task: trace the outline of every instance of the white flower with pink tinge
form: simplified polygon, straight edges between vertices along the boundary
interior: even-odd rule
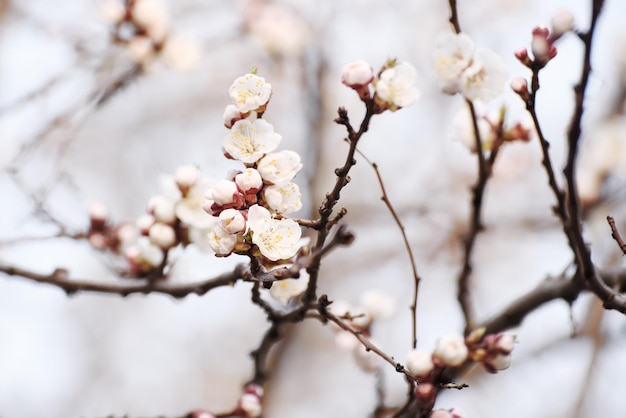
[[[244,119],[238,121],[233,124],[231,130],[224,140],[223,145],[224,152],[230,157],[248,164],[255,163],[264,155],[275,150],[278,146],[282,138],[280,134],[275,133],[271,124],[262,119],[252,121]]]
[[[299,248],[299,242],[301,235],[301,228],[293,219],[273,219],[269,211],[263,207],[256,205],[252,205],[248,211],[248,221],[247,225],[252,233],[252,241],[259,249],[262,255],[273,261],[289,259],[295,255]]]

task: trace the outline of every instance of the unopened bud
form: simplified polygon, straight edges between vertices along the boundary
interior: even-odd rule
[[[526,102],[530,98],[530,94],[528,88],[528,81],[521,77],[516,77],[511,81],[511,86],[512,90],[516,93]]]

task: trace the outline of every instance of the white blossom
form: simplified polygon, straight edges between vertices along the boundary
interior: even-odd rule
[[[143,263],[147,264],[150,267],[156,267],[160,266],[164,258],[164,254],[162,249],[156,245],[153,244],[148,237],[140,237],[137,241],[137,259]]]
[[[474,43],[469,36],[464,33],[457,34],[446,32],[438,36],[434,50],[434,67],[437,78],[441,81],[443,91],[448,94],[456,94],[459,90],[459,84],[458,82],[462,72],[470,65],[474,52]]]
[[[372,67],[364,61],[359,60],[343,66],[341,78],[342,83],[349,87],[356,88],[366,85],[373,81],[374,77],[374,73]]]
[[[155,51],[153,42],[150,38],[143,36],[136,36],[130,40],[127,46],[127,49],[131,59],[138,64],[145,64],[154,57]]]
[[[287,305],[290,300],[299,296],[307,289],[308,281],[308,275],[303,270],[300,277],[296,278],[281,280],[274,282],[269,292],[272,297],[273,298],[283,304]]]
[[[146,214],[138,217],[135,223],[140,232],[144,235],[147,235],[151,226],[156,222],[154,217],[152,215]]]
[[[301,200],[301,193],[297,184],[290,182],[283,185],[274,185],[266,187],[263,192],[267,205],[273,210],[285,214],[296,212],[301,209],[302,205]]]
[[[235,105],[241,113],[245,113],[254,110],[258,109],[266,105],[270,98],[272,90],[271,85],[264,80],[266,79],[250,73],[236,79],[231,86],[229,90],[229,94]]]
[[[184,224],[193,228],[206,229],[210,227],[212,218],[205,210],[204,212],[202,205],[205,193],[209,188],[210,181],[204,178],[197,181],[187,192],[184,197],[178,200],[175,205],[175,211],[176,215]]]
[[[218,255],[225,256],[231,254],[238,239],[238,235],[230,233],[224,229],[221,222],[215,222],[208,233],[208,243],[211,249]]]
[[[452,335],[450,336],[441,337],[433,354],[434,358],[446,366],[457,367],[463,364],[467,358],[468,354],[468,349],[465,343],[464,337],[460,335]]]
[[[282,4],[271,3],[261,7],[258,13],[251,17],[250,24],[250,31],[255,40],[270,53],[282,56],[300,56],[310,38],[310,31],[308,30],[306,21]]]
[[[427,352],[428,351],[413,349],[415,350],[410,351],[407,357],[406,365],[408,369],[414,376],[418,377],[422,377],[426,376],[433,370],[434,366],[431,353]]]
[[[252,238],[252,242],[257,245],[262,255],[273,261],[288,259],[294,256],[297,252],[299,248],[298,242],[301,235],[301,230],[298,224],[291,219],[272,219],[270,212],[266,209],[258,205],[254,205],[249,208],[248,215],[248,227],[253,233]]]
[[[249,164],[257,162],[263,155],[275,150],[278,146],[282,138],[280,134],[274,132],[272,125],[262,119],[257,119],[253,121],[243,119],[234,123],[231,130],[224,140],[223,145],[224,151],[232,158]]]
[[[162,0],[136,0],[132,9],[132,16],[134,21],[144,28],[152,39],[158,42],[162,41],[166,36],[169,24],[169,14],[165,4]]]
[[[222,223],[222,227],[229,233],[234,234],[238,233],[242,231],[246,228],[246,221],[244,217],[240,211],[235,209],[230,208],[225,210],[220,213],[219,218]]]
[[[292,180],[302,167],[300,155],[295,152],[287,150],[280,151],[282,152],[268,154],[259,161],[257,169],[264,181],[272,184],[279,185],[285,184]]]
[[[500,56],[487,48],[479,48],[475,50],[473,41],[465,33],[458,34],[444,33],[437,38],[434,54],[434,70],[441,83],[442,90],[448,94],[462,93],[466,99],[488,101],[501,94],[508,77],[508,70]]]
[[[119,241],[122,247],[127,247],[136,241],[139,235],[138,229],[136,225],[131,223],[124,223],[116,229],[116,237]]]
[[[460,90],[464,97],[469,100],[481,100],[487,102],[502,94],[507,80],[509,76],[508,70],[501,57],[491,50],[484,48],[477,48],[474,58],[470,66],[462,73],[461,78]]]
[[[152,225],[149,230],[149,237],[152,242],[156,245],[164,249],[170,248],[176,244],[176,234],[173,228],[169,225],[157,222]]]
[[[377,290],[369,290],[362,294],[360,300],[361,304],[370,316],[372,319],[387,318],[393,314],[395,308],[393,299],[387,295]]]
[[[463,105],[457,112],[452,121],[452,133],[453,139],[457,140],[473,152],[477,152],[474,128],[474,124],[471,113],[467,106]],[[475,107],[477,118],[477,124],[480,136],[483,151],[487,151],[491,150],[492,146],[496,139],[496,133],[494,129],[499,123],[500,116],[499,112],[492,112],[482,116],[483,109],[479,106]]]
[[[148,212],[152,214],[157,221],[164,223],[172,224],[176,221],[175,206],[174,202],[166,197],[161,195],[151,197],[149,200],[147,206]]]
[[[398,108],[406,107],[411,105],[419,98],[420,93],[416,86],[417,76],[417,71],[412,65],[406,62],[400,62],[382,72],[375,84],[375,88],[377,97],[389,105],[392,111]]]
[[[193,70],[197,65],[200,60],[202,53],[200,46],[196,40],[188,36],[180,35],[168,37],[162,50],[161,53],[166,63],[173,69],[184,72]]]
[[[261,189],[263,185],[263,181],[260,174],[256,169],[250,168],[246,168],[243,172],[236,175],[235,178],[235,182],[239,188],[243,193],[250,194],[255,194]]]

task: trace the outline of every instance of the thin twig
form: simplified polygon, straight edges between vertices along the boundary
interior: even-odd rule
[[[367,156],[357,149],[357,151],[373,169],[376,175],[382,194],[382,200],[385,204],[399,229],[410,261],[414,281],[413,296],[412,303],[410,307],[412,315],[412,347],[416,349],[417,343],[417,302],[419,291],[419,286],[421,278],[418,273],[414,255],[406,234],[405,228],[389,199],[385,186],[377,164],[366,157]]]
[[[607,220],[610,227],[613,239],[614,239],[620,248],[622,252],[626,255],[626,243],[623,239],[619,231],[616,226],[614,218],[611,216],[607,216]]]

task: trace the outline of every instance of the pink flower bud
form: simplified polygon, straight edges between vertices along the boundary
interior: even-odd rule
[[[513,351],[515,343],[515,336],[510,334],[499,334],[496,340],[495,348],[504,354],[509,354]]]
[[[528,81],[521,77],[516,77],[511,81],[511,86],[512,90],[516,93],[525,101],[529,99]]]
[[[431,408],[434,404],[436,397],[437,391],[433,384],[429,383],[419,383],[415,390],[415,396],[417,400],[418,405],[422,408],[427,409]]]
[[[103,226],[106,222],[109,215],[108,208],[103,203],[99,202],[95,202],[90,205],[88,210],[89,214],[92,224]]]
[[[226,107],[223,114],[223,119],[225,127],[229,129],[233,126],[234,123],[238,121],[243,119],[243,117],[239,110],[236,106],[231,104]]]
[[[150,227],[155,223],[155,219],[153,216],[149,215],[143,215],[136,219],[136,225],[142,235],[148,235]]]
[[[527,49],[524,47],[519,47],[514,53],[515,57],[524,65],[528,67],[530,67],[532,63],[531,59],[529,58]]]
[[[259,397],[253,394],[249,393],[244,393],[241,397],[239,401],[239,409],[246,414],[246,418],[253,418],[260,417],[262,412],[262,408],[261,401]]]
[[[357,89],[366,85],[372,82],[374,78],[374,73],[372,67],[364,61],[360,60],[344,66],[341,77],[342,83],[351,88]]]

